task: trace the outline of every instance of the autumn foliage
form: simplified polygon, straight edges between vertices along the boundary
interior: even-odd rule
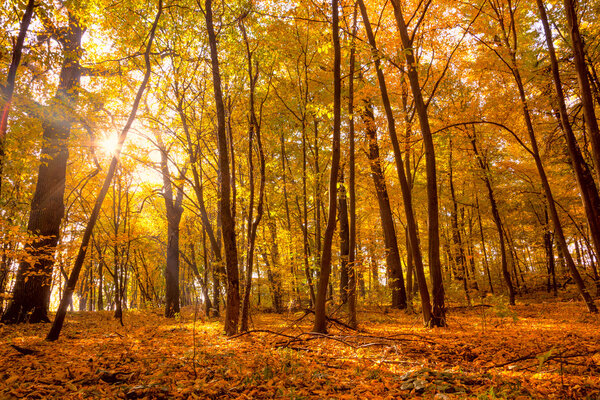
[[[479,398],[600,398],[597,328],[600,291],[600,74],[600,0],[481,0],[332,0],[327,2],[256,0],[113,0],[59,1],[7,0],[0,15],[0,217],[0,398]]]

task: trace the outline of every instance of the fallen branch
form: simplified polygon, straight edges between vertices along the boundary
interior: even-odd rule
[[[254,329],[256,330],[251,330],[245,331],[235,335],[228,337],[228,341],[229,340],[241,337],[249,334],[256,333],[267,333],[292,339],[293,339],[297,338],[295,336],[287,335],[282,333],[264,329]]]

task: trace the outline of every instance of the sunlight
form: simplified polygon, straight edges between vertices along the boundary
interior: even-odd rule
[[[118,137],[116,136],[110,136],[103,139],[101,139],[98,143],[98,148],[100,148],[103,153],[107,155],[114,155],[116,152],[118,145]]]

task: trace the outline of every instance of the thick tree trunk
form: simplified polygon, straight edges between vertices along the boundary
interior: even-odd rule
[[[13,298],[1,319],[3,323],[33,322],[49,322],[47,314],[50,294],[50,283],[52,275],[54,254],[59,238],[61,221],[64,215],[64,206],[63,202],[68,154],[68,143],[79,89],[80,75],[79,60],[81,56],[81,41],[83,30],[75,16],[69,12],[69,27],[59,39],[63,45],[64,56],[56,94],[45,111],[42,124],[43,128],[43,142],[37,183],[32,202],[27,231],[40,236],[26,249],[34,264],[23,260],[18,269],[13,294]]]
[[[161,155],[161,170],[163,181],[163,197],[165,202],[167,222],[167,241],[165,275],[165,285],[166,289],[165,300],[165,317],[170,318],[174,318],[180,311],[180,298],[179,275],[180,264],[179,255],[180,223],[183,211],[182,205],[184,192],[183,185],[178,186],[174,194],[171,175],[168,166],[168,159],[166,147],[162,142],[161,138],[157,134],[157,141]]]
[[[230,192],[231,179],[225,123],[225,111],[224,107],[218,56],[217,41],[213,24],[212,0],[205,0],[205,14],[211,57],[214,94],[217,112],[217,139],[219,158],[219,180],[220,198],[219,205],[226,265],[227,281],[227,300],[225,320],[225,333],[229,336],[236,334],[238,329],[238,321],[240,304],[239,287],[239,276],[236,241],[235,224],[232,214]]]

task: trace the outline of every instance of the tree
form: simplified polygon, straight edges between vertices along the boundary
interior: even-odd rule
[[[431,276],[433,297],[432,319],[429,323],[433,326],[445,326],[445,299],[439,250],[439,217],[435,150],[429,120],[426,103],[424,102],[417,68],[418,64],[414,56],[413,41],[409,35],[399,0],[392,0],[397,27],[400,34],[410,85],[414,100],[416,111],[418,115],[425,148],[427,183],[429,248],[429,267]],[[428,10],[431,0],[425,2],[423,14]]]
[[[250,190],[250,198],[248,224],[249,229],[245,287],[242,307],[241,330],[247,331],[248,327],[250,300],[253,269],[254,252],[258,227],[263,216],[265,183],[265,158],[261,135],[261,120],[262,114],[259,118],[256,113],[255,96],[255,90],[257,81],[259,76],[258,63],[253,68],[253,52],[251,51],[247,33],[242,19],[239,24],[242,32],[246,48],[246,52],[248,67],[248,76],[250,84],[249,113],[248,112],[249,128],[249,140],[248,151]],[[257,147],[258,151],[260,178],[258,200],[256,215],[253,220],[254,184],[253,151],[253,144],[254,136],[256,136]]]
[[[159,146],[161,155],[161,172],[163,179],[163,195],[165,203],[168,229],[167,234],[167,246],[166,255],[165,278],[166,292],[165,317],[172,318],[180,312],[179,268],[180,240],[180,223],[183,211],[182,205],[184,192],[183,184],[181,183],[177,186],[174,194],[172,179],[168,165],[167,149],[159,135],[157,135],[157,142]],[[180,173],[185,176],[185,169]]]
[[[321,267],[315,303],[315,320],[313,328],[314,332],[326,333],[327,329],[326,324],[326,301],[327,291],[331,270],[332,243],[336,222],[337,181],[339,172],[340,156],[341,107],[341,54],[339,34],[339,25],[338,0],[332,0],[332,35],[334,51],[334,62],[333,66],[334,74],[334,101],[333,110],[334,118],[333,127],[332,156],[329,183],[329,199],[327,224],[324,237],[323,248],[321,259]]]
[[[230,192],[231,179],[226,130],[225,110],[223,98],[216,37],[213,23],[212,0],[205,0],[205,10],[204,10],[210,48],[214,94],[217,116],[217,139],[219,158],[218,166],[219,178],[219,210],[222,230],[227,278],[227,300],[225,320],[225,333],[230,336],[237,333],[239,310],[240,306],[238,260],[235,230],[235,222],[232,214]]]
[[[69,9],[68,28],[59,30],[51,25],[51,20],[44,21],[53,38],[61,44],[64,56],[57,91],[47,108],[43,112],[43,145],[35,193],[31,204],[31,208],[27,230],[38,238],[28,247],[29,258],[20,263],[13,292],[13,299],[0,320],[4,323],[32,322],[49,322],[47,315],[50,295],[50,281],[53,269],[55,248],[58,242],[61,221],[64,216],[64,206],[63,202],[68,154],[68,141],[74,121],[81,73],[79,63],[82,52],[81,43],[83,29],[74,11]]]
[[[148,42],[144,53],[145,71],[143,79],[137,92],[128,119],[119,136],[114,155],[112,157],[105,179],[98,195],[86,226],[73,268],[64,289],[56,315],[51,328],[46,337],[46,341],[56,341],[60,334],[66,315],[67,309],[71,301],[86,255],[90,239],[100,212],[103,201],[108,191],[116,170],[120,153],[129,131],[135,119],[138,108],[152,72],[151,66],[150,55],[158,24],[161,15],[163,11],[163,5],[162,0],[158,0],[158,9],[148,37]]]

